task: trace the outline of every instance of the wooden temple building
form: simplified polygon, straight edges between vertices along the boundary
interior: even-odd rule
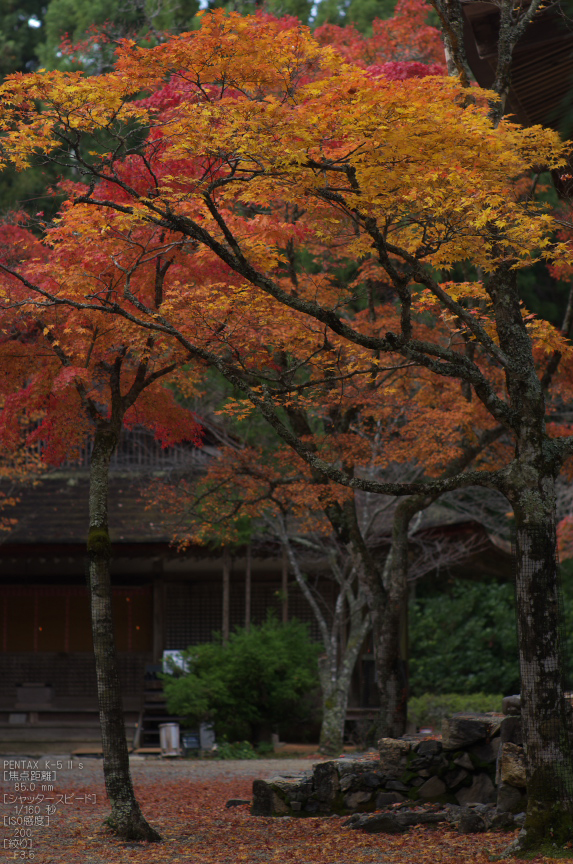
[[[200,472],[213,453],[213,448],[180,447],[163,450],[146,431],[126,432],[112,466],[109,502],[110,531],[113,544],[112,578],[114,619],[128,739],[139,729],[138,744],[155,744],[157,735],[142,736],[147,691],[160,688],[154,674],[160,669],[164,652],[211,640],[213,631],[229,632],[233,627],[263,620],[270,608],[283,620],[292,617],[312,623],[312,614],[305,599],[289,580],[281,548],[271,543],[257,545],[253,552],[248,580],[245,552],[234,558],[196,547],[181,553],[170,545],[170,533],[155,510],[146,510],[142,492],[152,477],[172,471]],[[85,557],[88,516],[88,460],[47,473],[37,486],[23,489],[14,511],[15,527],[0,540],[0,749],[23,753],[31,747],[57,750],[58,742],[97,744],[100,739]],[[329,603],[328,582],[320,589]],[[158,693],[150,701],[162,701]],[[150,713],[158,719],[152,705]]]

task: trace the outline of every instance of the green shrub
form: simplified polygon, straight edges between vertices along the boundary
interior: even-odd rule
[[[457,581],[447,593],[432,594],[418,598],[410,605],[410,692],[414,696],[425,694],[443,694],[502,693],[506,695],[519,692],[520,684],[515,613],[514,585],[510,583]],[[563,625],[564,671],[567,689],[573,689],[573,560],[564,563],[561,568],[563,591]]]
[[[418,728],[429,727],[440,733],[443,718],[458,712],[500,712],[503,695],[497,694],[475,693],[471,694],[449,693],[442,694],[427,693],[411,698],[408,703],[408,722],[414,723]]]
[[[257,753],[251,744],[247,741],[228,742],[224,741],[218,744],[216,754],[217,758],[225,760],[230,759],[257,759]]]
[[[318,684],[317,656],[321,647],[310,641],[307,626],[297,621],[282,624],[270,616],[262,625],[234,631],[225,646],[220,640],[192,647],[184,654],[191,672],[164,676],[164,686],[169,712],[186,718],[192,726],[204,721],[212,723],[219,738],[224,736],[231,741],[247,739],[253,742],[270,740],[272,731],[279,731],[283,723],[308,722],[313,709],[310,696]]]
[[[415,601],[410,610],[410,683],[412,695],[459,693],[501,693],[508,695],[519,691],[519,670],[515,614],[514,589],[513,584],[456,582],[448,594],[433,595]]]

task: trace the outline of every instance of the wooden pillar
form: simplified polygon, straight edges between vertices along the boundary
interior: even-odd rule
[[[247,547],[246,558],[245,585],[245,628],[248,633],[250,628],[251,618],[251,595],[252,575],[251,568],[252,564],[251,555],[251,547],[250,543]]]
[[[3,651],[7,653],[8,647],[8,615],[9,611],[8,604],[8,595],[5,595],[3,601],[4,605],[3,612]]]
[[[38,652],[38,644],[39,622],[39,603],[38,590],[36,589],[34,593],[34,627],[33,644],[33,648],[34,652]]]
[[[288,560],[286,548],[283,547],[282,556],[281,592],[282,602],[282,622],[285,623],[288,621]]]
[[[223,554],[223,571],[222,614],[222,636],[223,644],[227,644],[229,638],[230,628],[230,575],[231,565],[229,551],[225,548]]]
[[[65,597],[65,617],[64,640],[64,651],[69,652],[70,621],[70,594],[66,592]]]
[[[159,578],[154,578],[153,585],[153,663],[158,664],[162,662],[164,648],[165,646],[165,586],[163,580]],[[163,562],[159,561],[153,563],[153,572],[156,577],[159,577],[163,568]]]
[[[130,597],[126,597],[127,609],[127,651],[130,652],[132,651],[133,639],[133,605],[132,601]]]

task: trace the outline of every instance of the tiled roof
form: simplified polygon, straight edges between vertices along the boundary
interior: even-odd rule
[[[22,489],[18,494],[19,504],[4,513],[18,520],[12,531],[3,533],[1,539],[7,544],[81,544],[86,542],[88,523],[88,498],[89,484],[87,471],[67,471],[47,475],[35,486]],[[109,524],[112,543],[146,543],[169,542],[170,532],[161,523],[159,510],[146,510],[142,495],[150,478],[135,471],[120,473],[114,472],[110,478],[109,497]]]

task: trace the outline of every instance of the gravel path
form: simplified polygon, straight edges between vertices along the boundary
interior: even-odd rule
[[[262,759],[251,760],[181,759],[168,760],[155,757],[130,756],[130,767],[134,783],[159,783],[182,779],[199,782],[212,779],[223,780],[232,780],[237,777],[248,778],[267,778],[279,774],[300,774],[309,769],[317,762],[322,761],[319,757],[308,758]],[[3,764],[14,760],[21,763],[19,767],[27,767],[21,764],[29,760],[37,761],[40,769],[44,768],[47,760],[53,771],[59,759],[63,768],[57,772],[57,784],[59,788],[80,785],[86,787],[103,785],[103,764],[101,758],[73,757],[73,769],[67,770],[69,755],[50,754],[42,757],[27,757],[23,755],[0,756],[0,764],[4,770],[12,766]]]

